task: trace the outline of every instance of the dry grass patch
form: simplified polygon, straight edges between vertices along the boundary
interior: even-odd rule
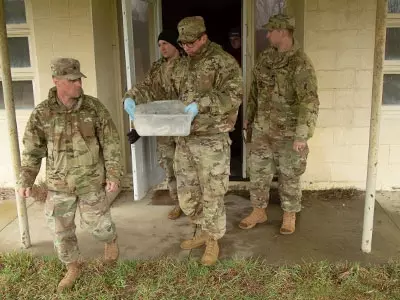
[[[330,264],[326,262],[319,262],[282,266],[272,266],[261,260],[225,260],[212,267],[207,268],[190,259],[186,261],[179,261],[169,258],[161,258],[150,261],[120,261],[115,267],[105,266],[99,261],[91,261],[85,264],[83,273],[72,290],[61,295],[55,294],[55,289],[64,272],[63,265],[54,257],[35,257],[21,253],[0,254],[0,291],[1,299],[189,299],[333,299],[400,299],[400,262],[392,262],[382,265],[361,266],[355,263],[344,263]]]

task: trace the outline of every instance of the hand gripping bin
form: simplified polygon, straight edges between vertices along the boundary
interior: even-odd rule
[[[134,125],[136,130],[140,136],[188,136],[190,133],[192,115],[184,112],[185,106],[180,100],[161,100],[143,104],[137,105],[135,115]]]

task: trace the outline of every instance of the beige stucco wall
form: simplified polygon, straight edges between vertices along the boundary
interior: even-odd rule
[[[13,187],[14,181],[14,177],[9,138],[8,129],[8,124],[6,118],[6,114],[4,110],[0,110],[0,131],[2,139],[0,146],[0,187],[6,186],[7,187]],[[30,111],[20,110],[17,113],[17,120],[18,134],[20,138],[20,142],[19,144],[22,152],[22,135],[24,131],[27,122],[29,118]]]
[[[310,141],[310,154],[306,173],[303,177],[304,188],[356,187],[365,188],[367,160],[373,57],[375,16],[375,0],[354,1],[336,0],[302,0],[301,4],[294,2],[296,21],[301,27],[300,37],[304,35],[304,47],[314,64],[319,81],[320,113],[314,137]],[[123,113],[119,105],[120,81],[119,77],[120,71],[119,43],[113,23],[116,13],[112,6],[115,0],[28,0],[32,8],[32,27],[35,45],[34,62],[38,67],[35,83],[38,102],[46,98],[48,89],[52,86],[49,62],[53,56],[73,56],[81,61],[83,72],[89,77],[83,81],[85,92],[97,96],[107,105],[118,127]],[[395,133],[400,132],[400,110],[383,108],[382,116],[377,189],[392,189],[400,186],[400,140]],[[11,167],[8,138],[0,148],[0,185],[12,185]],[[22,133],[29,114],[23,111],[18,111],[18,130]],[[7,128],[3,117],[0,113],[0,132],[6,132]],[[126,135],[120,131],[122,141]]]
[[[81,71],[88,77],[82,81],[85,93],[93,95],[96,94],[96,76],[94,52],[94,42],[90,0],[31,0],[33,24],[32,25],[33,34],[36,46],[35,56],[37,63],[37,72],[36,77],[39,93],[39,98],[37,102],[46,99],[49,88],[53,86],[51,78],[51,73],[49,64],[52,58],[57,57],[72,57],[78,59],[81,63]]]
[[[305,4],[306,0],[286,0],[286,4],[284,12],[285,13],[294,17],[295,18],[296,28],[294,35],[296,39],[299,43],[302,48],[304,45],[304,39],[305,19],[304,21],[305,13]]]
[[[321,188],[337,186],[344,187],[353,186],[361,188],[365,188],[369,134],[369,124],[372,80],[376,1],[372,0],[357,1],[335,0],[306,0],[305,15],[305,50],[312,60],[316,69],[319,82],[320,112],[318,123],[314,138],[310,142],[310,152],[308,169],[304,177],[304,186],[312,188]],[[400,117],[399,113],[383,111],[379,154],[378,189],[389,189],[400,186],[400,157],[400,140],[395,133],[399,132],[400,126]]]
[[[47,98],[48,90],[53,86],[51,77],[50,64],[51,59],[55,57],[73,57],[79,60],[81,64],[81,71],[88,77],[83,79],[83,88],[85,93],[99,98],[110,111],[112,117],[118,128],[120,128],[119,120],[122,113],[120,102],[121,95],[119,73],[119,50],[116,17],[116,0],[26,0],[27,15],[31,31],[33,65],[37,66],[35,73],[34,85],[35,93],[35,105]],[[8,136],[4,134],[6,138],[0,148],[0,186],[13,186],[13,178],[10,174],[12,167],[10,159],[11,155],[9,147]],[[17,110],[17,118],[19,137],[21,142],[26,123],[30,114],[29,110]],[[7,133],[7,124],[5,120],[4,111],[0,111],[0,132]],[[43,167],[38,179],[44,178]],[[24,148],[20,142],[21,152]],[[124,136],[120,133],[122,141]]]
[[[123,130],[123,109],[121,101],[122,97],[121,75],[120,64],[120,45],[118,37],[117,8],[117,0],[91,0],[93,27],[95,69],[96,73],[96,96],[105,104],[111,115],[119,131],[120,135],[121,143],[126,143],[126,137]],[[125,156],[125,147],[122,147],[123,156]]]

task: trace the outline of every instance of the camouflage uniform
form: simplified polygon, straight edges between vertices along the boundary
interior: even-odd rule
[[[247,120],[252,126],[252,144],[250,148],[249,168],[251,185],[250,190],[252,205],[257,208],[263,208],[267,206],[270,186],[274,173],[278,171],[279,181],[279,191],[283,210],[290,212],[299,212],[301,208],[301,199],[300,176],[305,172],[308,148],[300,152],[293,151],[293,141],[306,142],[313,134],[318,114],[319,106],[317,91],[317,81],[314,69],[309,58],[299,47],[295,40],[292,49],[286,52],[280,52],[276,49],[271,47],[262,52],[254,68],[252,86],[247,108]],[[266,29],[294,29],[294,20],[282,15],[271,17]]]
[[[229,180],[230,156],[230,139],[228,133],[233,130],[237,118],[238,110],[242,100],[242,80],[240,68],[235,59],[215,43],[208,41],[195,57],[185,57],[180,60],[173,75],[174,89],[179,93],[179,98],[187,105],[193,102],[198,103],[199,113],[193,120],[190,135],[186,137],[178,137],[175,158],[175,173],[177,178],[179,202],[181,207],[185,214],[190,216],[195,223],[201,224],[203,231],[215,240],[219,239],[224,235],[226,228],[226,217],[224,205],[224,196],[227,191]],[[206,30],[203,19],[199,17],[189,17],[182,20],[178,26],[180,42],[188,42],[197,40]]]
[[[115,126],[105,106],[97,99],[82,93],[71,108],[67,108],[58,98],[56,87],[50,89],[48,99],[39,104],[32,113],[26,127],[23,141],[24,147],[20,177],[18,184],[20,188],[28,188],[32,186],[39,171],[42,158],[46,158],[46,181],[49,191],[45,206],[45,212],[50,227],[55,234],[54,243],[60,260],[67,264],[76,261],[79,254],[76,236],[74,219],[77,206],[79,206],[82,222],[98,241],[111,242],[116,236],[115,226],[111,218],[109,207],[107,203],[104,189],[106,180],[119,184],[121,175],[121,157],[119,137]],[[84,76],[80,71],[79,62],[73,59],[58,59],[52,63],[53,76],[74,80]]]
[[[177,99],[177,95],[171,88],[171,75],[179,58],[170,59],[162,58],[152,64],[151,68],[144,80],[134,86],[131,90],[127,91],[123,99],[130,97],[135,100],[136,104],[146,103],[150,101],[161,100]],[[173,167],[173,160],[174,158],[176,145],[173,137],[157,137],[157,149],[158,161],[161,167],[165,170],[170,197],[178,204],[177,187],[176,179]]]

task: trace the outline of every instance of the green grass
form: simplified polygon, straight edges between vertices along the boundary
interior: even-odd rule
[[[352,300],[363,299],[400,299],[400,262],[392,262],[382,265],[361,266],[353,263],[330,264],[326,262],[306,263],[300,265],[282,266],[271,266],[260,260],[225,260],[212,267],[206,268],[193,259],[182,261],[166,258],[150,261],[120,261],[116,266],[105,266],[99,261],[91,261],[84,264],[83,273],[71,291],[56,295],[55,290],[65,271],[63,266],[55,257],[36,257],[23,253],[0,254],[0,299],[158,299],[280,299],[336,299]]]

